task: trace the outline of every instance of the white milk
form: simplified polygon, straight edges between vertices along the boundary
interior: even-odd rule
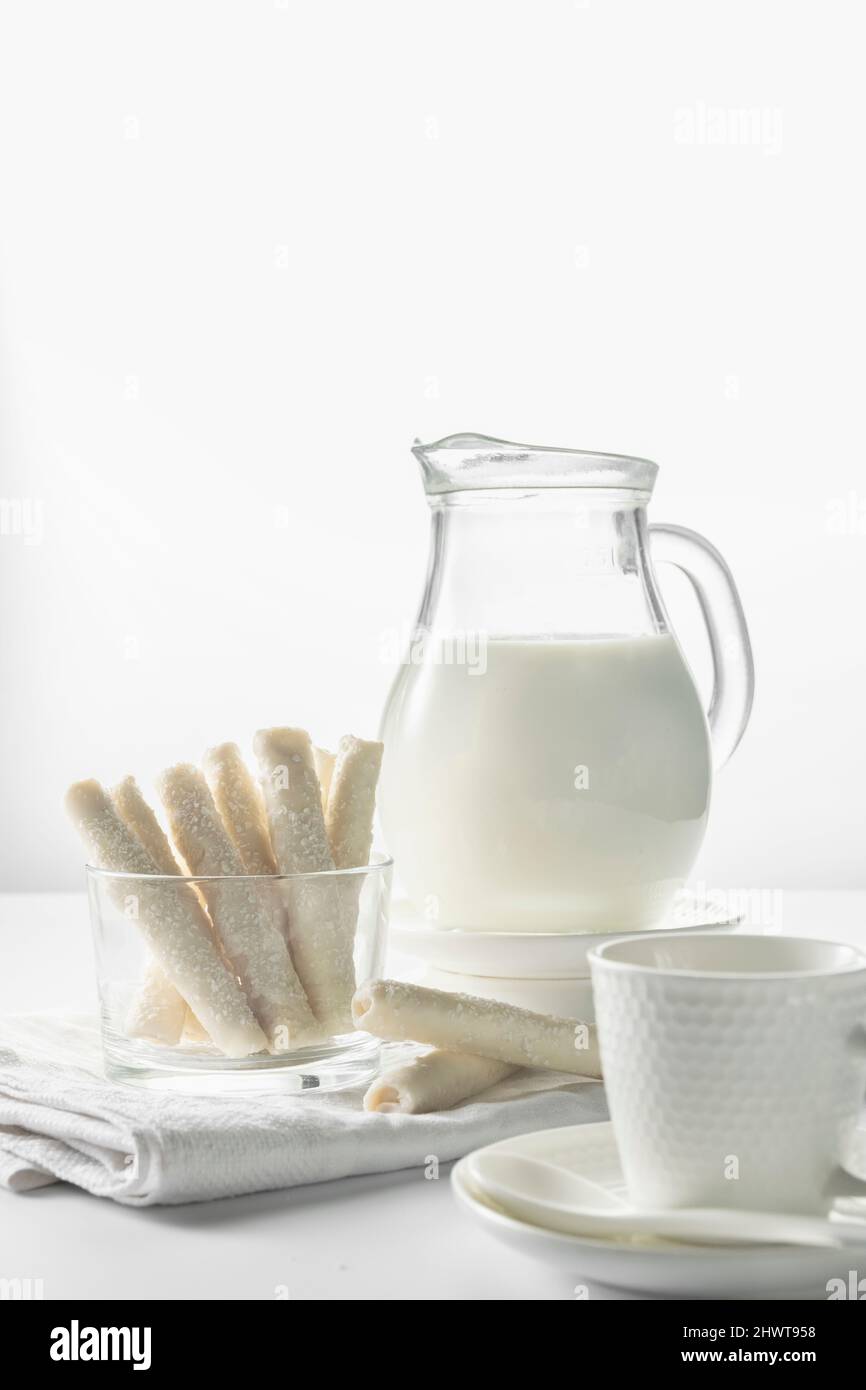
[[[424,664],[406,666],[398,679],[384,721],[385,756],[379,803],[387,843],[395,858],[398,880],[418,911],[433,924],[477,929],[550,932],[640,927],[656,922],[694,862],[705,830],[710,786],[710,761],[707,725],[694,683],[672,636],[562,640],[490,639],[483,659],[455,665],[453,648],[429,649]]]

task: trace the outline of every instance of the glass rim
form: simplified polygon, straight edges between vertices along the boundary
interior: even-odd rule
[[[392,868],[394,863],[393,857],[377,851],[375,856],[365,865],[349,868],[293,873],[218,875],[193,875],[115,871],[101,868],[88,862],[84,865],[87,879],[119,881],[139,881],[181,884],[214,883],[247,883],[264,884],[281,882],[329,880],[339,878],[372,874],[383,874]]]
[[[614,485],[608,482],[600,483],[539,482],[532,484],[515,482],[498,485],[466,484],[443,490],[431,490],[427,492],[428,505],[434,509],[456,508],[462,506],[480,507],[486,502],[540,502],[544,507],[555,508],[559,505],[571,508],[579,507],[587,509],[591,506],[599,508],[608,502],[612,508],[624,509],[645,507],[652,497],[652,489],[645,487]],[[591,501],[583,498],[582,494],[591,494]]]
[[[546,445],[523,444],[474,433],[457,433],[426,444],[416,438],[411,450],[422,469],[425,490],[430,496],[475,489],[550,488],[610,489],[652,493],[659,466],[645,457]]]

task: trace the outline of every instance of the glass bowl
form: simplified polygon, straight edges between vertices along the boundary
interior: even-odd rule
[[[328,1032],[306,1046],[285,1046],[247,1056],[229,1056],[217,1048],[171,984],[165,957],[158,961],[147,940],[152,924],[194,894],[201,908],[218,901],[220,892],[241,893],[245,903],[260,904],[263,914],[272,913],[275,895],[285,914],[290,951],[292,904],[305,896],[307,901],[320,902],[338,894],[342,912],[355,923],[352,956],[356,986],[383,973],[391,891],[392,859],[375,853],[367,867],[310,874],[212,877],[121,874],[87,866],[87,883],[94,943],[106,1075],[123,1083],[190,1094],[229,1094],[322,1092],[341,1089],[370,1080],[378,1069],[380,1041],[361,1031]],[[158,1000],[167,1007],[147,1010],[148,1027],[141,1027],[143,991],[156,974],[164,989]]]

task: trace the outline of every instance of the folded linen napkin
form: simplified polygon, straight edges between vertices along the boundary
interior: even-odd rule
[[[87,1016],[40,1014],[0,1019],[0,1185],[18,1193],[61,1180],[127,1205],[179,1204],[297,1185],[452,1160],[484,1144],[522,1133],[607,1118],[601,1085],[561,1074],[521,1072],[451,1111],[422,1115],[372,1114],[362,1111],[363,1088],[322,1095],[190,1097],[115,1084],[104,1078],[97,1020]],[[406,1048],[388,1048],[389,1065],[406,1054]]]

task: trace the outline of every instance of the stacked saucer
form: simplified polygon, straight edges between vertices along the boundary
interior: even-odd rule
[[[574,1279],[577,1296],[589,1296],[595,1289],[624,1291],[632,1296],[671,1299],[825,1299],[863,1296],[850,1291],[850,1270],[863,1267],[866,1256],[866,1198],[841,1198],[825,1216],[789,1216],[777,1213],[695,1210],[639,1212],[630,1204],[611,1123],[598,1123],[538,1132],[493,1144],[460,1160],[452,1174],[453,1189],[461,1209],[493,1236],[519,1252],[561,1267]],[[858,1131],[849,1167],[866,1179],[866,1129]],[[573,1188],[580,1205],[571,1200]]]
[[[540,1012],[592,1021],[594,1017],[590,984],[589,950],[633,933],[561,933],[495,932],[439,927],[420,917],[406,900],[393,902],[389,937],[392,950],[418,963],[419,981],[431,987],[498,999]],[[642,933],[733,932],[742,920],[742,913],[703,894],[682,889],[661,921]]]

